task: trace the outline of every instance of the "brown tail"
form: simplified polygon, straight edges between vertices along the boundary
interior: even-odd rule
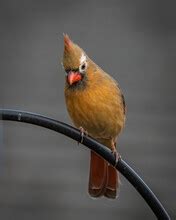
[[[118,174],[116,170],[116,169],[109,165],[108,164],[105,160],[95,153],[96,152],[91,151],[90,171],[89,182],[89,194],[93,197],[100,197],[104,195],[104,196],[108,198],[115,199],[117,195],[117,189],[119,180],[118,179]]]
[[[104,194],[104,196],[108,198],[115,199],[117,196],[117,190],[119,186],[119,174],[117,170],[113,167],[110,165],[108,165],[107,176],[107,181],[106,190]]]

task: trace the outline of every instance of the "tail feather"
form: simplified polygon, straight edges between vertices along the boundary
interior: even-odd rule
[[[116,169],[110,165],[108,165],[107,174],[107,180],[106,189],[104,195],[104,196],[108,198],[115,199],[117,196],[117,190],[119,186],[119,175]]]
[[[105,191],[106,184],[107,178],[107,162],[102,158],[94,152],[92,151],[91,150],[90,168],[89,185],[89,194],[93,197],[99,197],[103,196],[103,195]]]
[[[108,198],[115,199],[117,196],[117,189],[119,185],[119,176],[117,170],[106,162],[105,160],[95,153],[96,152],[91,151],[90,171],[89,182],[89,192],[90,196],[95,197],[100,197],[104,195],[104,196]]]

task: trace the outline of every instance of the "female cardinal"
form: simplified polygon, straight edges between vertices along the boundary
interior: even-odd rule
[[[68,35],[64,35],[64,46],[63,65],[66,72],[65,94],[65,98],[68,112],[73,122],[76,127],[88,132],[88,134],[109,148],[117,155],[116,148],[117,138],[123,127],[125,122],[125,103],[124,98],[116,81],[91,60],[82,49],[71,41]],[[103,196],[114,199],[117,195],[117,189],[119,185],[119,176],[117,171],[102,158],[92,151],[91,150],[89,185],[89,194],[93,197],[98,197]]]

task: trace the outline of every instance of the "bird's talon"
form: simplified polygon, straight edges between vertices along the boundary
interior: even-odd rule
[[[113,156],[114,154],[115,160],[115,165],[118,163],[121,158],[121,155],[116,151],[112,151]]]
[[[83,143],[84,135],[88,136],[88,132],[86,130],[85,131],[83,127],[78,128],[80,129],[80,131],[81,139],[79,143],[78,141],[78,146],[80,142],[82,144]]]

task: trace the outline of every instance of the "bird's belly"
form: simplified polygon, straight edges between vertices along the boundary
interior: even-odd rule
[[[109,106],[109,105],[102,103],[100,103],[96,105],[94,103],[90,102],[83,102],[82,100],[80,104],[79,101],[75,102],[71,102],[71,104],[68,100],[67,105],[68,111],[71,118],[76,127],[83,127],[89,134],[90,135],[95,138],[116,138],[116,137],[120,132],[123,126],[123,117],[121,112],[117,105],[115,104]]]

